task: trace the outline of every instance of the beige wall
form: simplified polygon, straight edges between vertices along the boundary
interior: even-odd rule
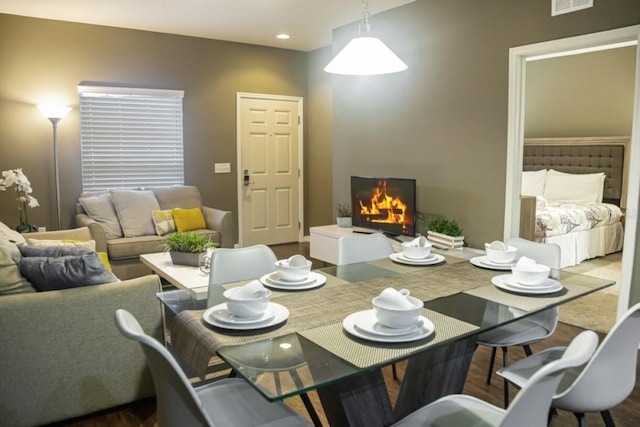
[[[199,186],[206,205],[237,212],[235,98],[237,91],[305,97],[307,108],[305,113],[310,125],[305,135],[305,148],[308,155],[315,154],[309,133],[326,144],[329,139],[322,135],[331,130],[323,128],[323,122],[331,115],[319,114],[319,122],[314,127],[314,110],[323,108],[325,101],[309,102],[307,95],[308,79],[320,80],[316,73],[307,74],[307,58],[320,57],[320,53],[307,54],[302,52],[165,34],[27,18],[0,14],[0,77],[0,170],[22,167],[30,180],[41,207],[30,211],[30,218],[40,226],[54,227],[56,222],[53,176],[52,126],[34,106],[52,95],[75,109],[57,126],[60,151],[60,184],[62,196],[62,226],[73,226],[74,205],[81,190],[79,120],[77,86],[81,82],[109,83],[184,90],[184,127],[185,183]],[[0,220],[11,226],[17,225],[17,212],[11,193],[0,193]],[[231,162],[233,174],[213,174],[214,162]],[[328,90],[313,90],[326,98]],[[327,155],[322,148],[318,157]]]
[[[525,138],[555,137],[626,136],[631,134],[633,111],[633,103],[636,55],[636,46],[570,56],[528,62],[526,72]]]
[[[421,212],[443,215],[457,220],[463,228],[467,243],[473,247],[481,247],[484,242],[503,237],[506,168],[509,48],[632,25],[640,23],[640,11],[637,0],[600,0],[593,8],[551,18],[549,2],[536,0],[498,1],[457,0],[453,1],[420,0],[405,6],[372,16],[371,27],[410,67],[407,71],[393,75],[364,77],[335,77],[333,95],[333,157],[333,202],[348,199],[348,176],[358,174],[417,178],[418,187],[418,208]],[[355,24],[334,30],[334,50],[339,49],[358,32]]]

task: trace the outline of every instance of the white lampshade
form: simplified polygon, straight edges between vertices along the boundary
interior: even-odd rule
[[[53,104],[41,104],[37,106],[38,108],[44,116],[50,119],[61,119],[65,116],[70,112],[72,108],[64,106]]]
[[[407,65],[378,38],[367,36],[359,36],[350,41],[335,57],[324,69],[327,72],[335,74],[352,75],[372,75],[393,73],[402,71],[408,69]]]

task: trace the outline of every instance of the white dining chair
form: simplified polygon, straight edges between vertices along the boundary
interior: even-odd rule
[[[244,280],[258,279],[264,275],[276,271],[275,265],[277,258],[272,249],[267,246],[261,244],[240,248],[219,248],[214,250],[211,256],[211,260],[207,304],[207,308],[223,302],[221,294],[223,290],[220,285]]]
[[[497,348],[502,349],[503,367],[508,366],[508,346],[522,346],[527,356],[532,354],[530,345],[541,341],[553,334],[557,326],[559,310],[556,306],[478,335],[477,344],[487,346],[492,348],[486,383],[490,385]],[[540,264],[551,267],[550,278],[559,279],[561,260],[561,250],[559,245],[535,242],[520,238],[513,238],[506,241],[505,243],[518,249],[518,257],[524,256],[533,259]],[[506,409],[509,401],[508,388],[508,382],[504,379],[503,386],[504,404]]]
[[[370,234],[358,234],[342,236],[338,239],[338,260],[337,265],[342,265],[386,258],[395,251],[393,247],[386,236],[381,233],[374,233]]]
[[[170,352],[159,342],[145,333],[135,317],[126,310],[118,309],[115,314],[115,322],[120,332],[127,338],[138,342],[143,350],[154,381],[157,401],[157,421],[159,426],[254,426],[265,425],[290,426],[309,426],[305,420],[281,402],[270,402],[244,380],[235,378],[224,379],[194,388]]]
[[[538,427],[547,425],[547,416],[554,393],[564,373],[567,369],[585,364],[589,359],[597,347],[598,337],[593,331],[584,331],[574,338],[560,358],[542,368],[529,378],[508,408],[503,409],[471,396],[457,394],[443,397],[412,413],[394,425],[403,427],[420,426],[458,427],[463,426],[499,426]]]
[[[638,353],[640,342],[640,302],[629,309],[616,323],[606,336],[588,363],[583,368],[567,370],[558,388],[552,402],[551,407],[574,412],[580,427],[585,425],[585,412],[600,412],[607,427],[615,426],[609,409],[623,402],[635,388]],[[514,385],[521,387],[539,370],[546,365],[562,356],[565,347],[554,347],[542,351],[519,361],[499,371],[497,373]]]

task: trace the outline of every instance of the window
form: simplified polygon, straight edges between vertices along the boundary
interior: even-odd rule
[[[83,191],[92,191],[119,188],[132,188],[184,184],[182,108],[183,91],[113,87],[79,86],[80,106],[82,175]]]

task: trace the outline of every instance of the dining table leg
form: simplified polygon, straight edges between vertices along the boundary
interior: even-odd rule
[[[434,401],[443,396],[462,392],[476,345],[477,336],[473,335],[464,339],[458,340],[452,343],[434,348],[412,357],[408,361],[403,379],[394,410],[395,414],[395,420],[401,419],[418,409]]]
[[[324,412],[331,427],[347,426],[352,427],[373,427],[390,425],[394,419],[394,414],[381,370],[375,370],[365,374],[361,374],[317,390]]]

